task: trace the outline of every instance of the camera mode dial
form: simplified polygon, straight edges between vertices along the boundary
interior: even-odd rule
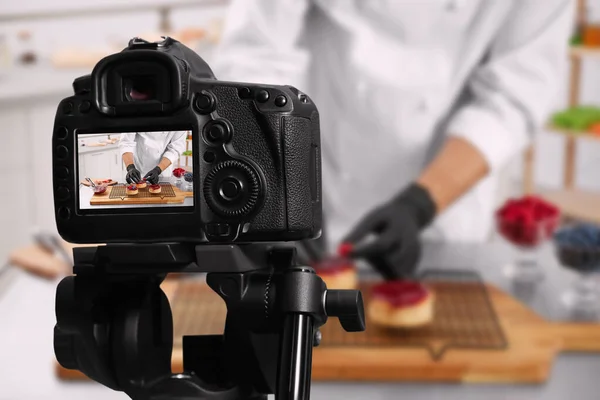
[[[214,213],[222,217],[231,218],[246,216],[254,211],[259,201],[261,187],[258,175],[250,165],[244,162],[237,160],[228,160],[217,165],[209,172],[204,182],[203,192],[207,204]]]

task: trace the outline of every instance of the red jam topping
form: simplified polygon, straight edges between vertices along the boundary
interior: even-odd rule
[[[312,265],[318,275],[327,275],[340,273],[345,271],[354,269],[354,265],[350,260],[342,258],[334,258],[325,260]]]
[[[131,190],[137,190],[137,186],[135,185],[130,185],[126,187],[128,188],[126,189]]]
[[[372,290],[372,297],[380,299],[388,303],[392,306],[397,308],[411,306],[418,304],[425,300],[429,294],[428,290],[421,283],[412,281],[399,280],[395,281],[385,282],[374,286]]]
[[[160,189],[161,186],[159,184],[156,184],[148,186],[151,188],[149,189],[157,190],[155,189]]]

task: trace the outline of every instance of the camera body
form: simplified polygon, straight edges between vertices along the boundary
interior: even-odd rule
[[[310,98],[293,87],[217,81],[205,61],[184,45],[170,38],[154,43],[134,38],[122,52],[106,57],[96,65],[91,75],[76,79],[73,84],[75,94],[61,101],[56,114],[52,144],[55,215],[59,234],[67,241],[78,243],[185,242],[219,242],[292,241],[318,237],[321,229],[321,169],[319,115],[316,107]],[[193,176],[193,194],[184,206],[138,204],[134,207],[127,204],[96,208],[86,203],[84,208],[78,153],[82,152],[78,139],[80,135],[96,133],[152,132],[158,136],[174,130],[190,130],[192,160],[188,168]]]

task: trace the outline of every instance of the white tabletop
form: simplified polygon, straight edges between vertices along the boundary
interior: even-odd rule
[[[18,271],[12,285],[0,297],[0,400],[28,399],[65,400],[96,400],[127,399],[124,394],[110,390],[92,382],[62,382],[55,377],[52,338],[55,321],[54,310],[54,298],[56,282],[47,282]],[[334,383],[313,382],[312,399],[375,400],[417,399],[450,400],[562,400],[570,398],[577,400],[592,400],[600,398],[600,354],[568,354],[557,357],[549,382],[542,385],[486,385],[379,383],[350,382]],[[437,245],[427,246],[422,264],[426,267],[447,268],[471,268],[480,270],[486,279],[509,291],[511,286],[502,273],[501,266],[514,257],[514,251],[501,244],[483,246]],[[575,279],[573,273],[560,269],[548,248],[542,262],[548,274],[530,301],[530,305],[547,318],[563,318],[566,314],[557,296]]]

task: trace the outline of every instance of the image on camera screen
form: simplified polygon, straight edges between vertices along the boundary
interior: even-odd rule
[[[161,131],[155,132],[89,133],[77,135],[77,159],[79,183],[79,208],[83,210],[158,207],[193,207],[194,180],[193,176],[192,131]]]

